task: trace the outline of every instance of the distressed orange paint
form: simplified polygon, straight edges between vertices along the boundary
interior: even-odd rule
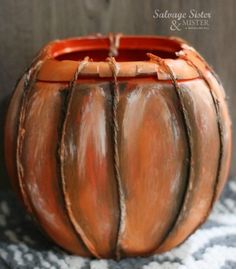
[[[231,150],[231,127],[224,90],[213,71],[199,54],[182,40],[175,38],[152,36],[124,36],[120,35],[92,36],[53,41],[42,49],[16,87],[8,109],[5,128],[5,156],[7,168],[14,187],[29,212],[47,235],[60,246],[73,253],[86,257],[94,256],[102,258],[120,258],[130,256],[143,256],[166,251],[180,244],[206,220],[215,200],[219,197],[228,175]]]

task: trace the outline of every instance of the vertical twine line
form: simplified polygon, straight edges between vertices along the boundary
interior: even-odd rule
[[[38,61],[35,65],[31,66],[26,72],[24,79],[23,90],[23,95],[21,101],[19,118],[17,130],[16,152],[16,162],[17,174],[20,192],[23,200],[23,202],[28,212],[32,212],[32,207],[29,200],[28,196],[25,190],[23,181],[24,175],[24,171],[23,166],[21,162],[21,158],[23,146],[23,142],[25,135],[25,130],[23,126],[25,121],[26,112],[26,108],[29,94],[31,89],[35,83],[38,74],[40,70],[40,68],[43,62],[42,61]]]
[[[186,209],[186,205],[189,198],[190,194],[192,191],[192,185],[190,181],[191,177],[191,173],[192,151],[192,145],[191,130],[189,120],[186,114],[186,109],[182,100],[181,94],[180,92],[180,88],[176,79],[171,69],[165,61],[161,58],[153,54],[149,53],[147,53],[147,55],[150,59],[152,61],[158,63],[163,70],[169,75],[175,90],[179,101],[181,106],[181,113],[184,120],[184,124],[187,137],[187,141],[189,157],[188,161],[189,163],[188,170],[187,175],[188,173],[188,183],[187,183],[185,192],[183,196],[183,200],[180,211],[179,212],[171,229],[158,248],[162,246],[162,245],[168,237],[172,230],[178,223],[180,220],[182,215],[185,213]]]
[[[109,51],[109,57],[113,57],[118,56],[118,51],[120,43],[120,39],[122,35],[122,33],[112,34],[114,33],[109,33],[108,37],[109,39],[110,44]]]
[[[124,225],[125,225],[124,221],[125,217],[125,200],[123,191],[122,186],[120,172],[120,163],[119,159],[118,142],[118,136],[119,128],[117,114],[117,110],[119,99],[120,99],[119,88],[117,80],[118,67],[114,57],[108,57],[108,62],[112,72],[114,80],[113,105],[112,103],[113,123],[113,131],[114,153],[114,158],[115,176],[117,181],[118,189],[119,204],[120,216],[118,227],[117,239],[116,248],[116,257],[118,260],[121,258],[120,247],[120,243],[122,234],[124,230]]]
[[[81,240],[84,245],[87,249],[93,255],[98,258],[101,258],[99,254],[94,247],[85,234],[75,218],[71,208],[71,203],[67,194],[67,189],[66,184],[64,167],[65,155],[65,145],[64,143],[67,124],[67,120],[70,114],[71,105],[74,92],[76,88],[76,83],[79,76],[84,68],[85,68],[89,61],[89,57],[85,57],[83,61],[80,62],[76,70],[72,79],[69,83],[68,90],[69,92],[65,102],[66,108],[64,119],[62,125],[62,131],[59,149],[60,166],[61,180],[60,184],[62,189],[63,198],[66,212],[69,220],[76,234]]]
[[[66,125],[66,121],[69,115],[69,111],[71,106],[72,98],[72,97],[78,77],[81,72],[85,67],[88,63],[89,59],[89,57],[85,57],[84,60],[79,63],[77,68],[74,74],[72,79],[69,83],[68,88],[68,95],[66,99],[67,99],[67,105],[66,109],[65,116],[62,129],[62,134],[61,141],[64,141],[64,137]],[[61,145],[61,155],[60,157],[62,162],[64,162],[64,143],[62,147]],[[61,170],[62,174],[64,174],[64,170],[62,168]],[[64,181],[63,183],[63,189],[65,186]]]
[[[24,126],[27,106],[28,96],[37,78],[37,76],[40,70],[40,68],[43,62],[42,61],[38,61],[37,63],[28,68],[24,76],[23,90],[23,94],[21,100],[19,116],[18,124],[17,129],[16,152],[16,168],[19,187],[19,189],[23,202],[24,205],[29,213],[33,213],[33,209],[26,191],[25,192],[24,179],[24,170],[23,166],[21,162],[21,158],[23,147],[23,143],[25,135],[25,131]],[[32,217],[35,221],[35,217],[33,214]]]
[[[192,60],[188,58],[185,54],[181,54],[180,57],[181,58],[184,60],[191,66],[196,70],[199,75],[201,79],[203,79],[208,87],[211,97],[213,101],[216,114],[218,131],[219,131],[220,143],[219,155],[217,173],[216,178],[216,182],[215,184],[213,197],[211,203],[210,210],[212,209],[217,195],[217,191],[220,175],[221,168],[223,155],[224,146],[223,143],[223,128],[220,115],[219,106],[219,102],[217,98],[217,97],[214,96],[212,88],[208,80],[203,73],[196,64],[194,64]],[[200,57],[198,58],[202,61],[204,60]],[[214,71],[210,69],[211,73],[212,72]]]
[[[69,91],[75,90],[74,89],[76,82],[77,81],[79,76],[82,71],[87,65],[89,61],[89,57],[87,56],[86,56],[83,61],[80,62],[74,74],[73,78],[69,83]]]

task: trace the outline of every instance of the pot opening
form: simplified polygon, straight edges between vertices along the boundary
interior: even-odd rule
[[[73,38],[55,41],[48,45],[43,52],[46,59],[40,71],[39,79],[43,81],[53,81],[57,82],[62,81],[71,81],[82,60],[86,57],[90,58],[86,65],[84,65],[80,73],[80,78],[96,78],[109,79],[113,77],[113,72],[107,58],[112,55],[119,64],[116,69],[118,78],[151,77],[157,77],[157,71],[159,72],[158,79],[168,81],[170,76],[164,74],[159,64],[151,60],[147,53],[153,54],[171,63],[173,71],[178,74],[180,79],[191,79],[199,75],[194,73],[193,68],[180,59],[177,53],[183,50],[184,41],[177,38],[173,38],[154,36],[120,36],[119,40],[114,42],[109,37],[93,36],[78,38]],[[186,70],[183,73],[181,69]],[[188,76],[188,69],[190,72]]]
[[[115,58],[117,62],[141,61],[146,61],[149,59],[146,54],[151,53],[156,55],[164,59],[168,58],[172,59],[176,59],[177,57],[175,53],[171,51],[152,50],[142,49],[118,49],[118,55],[113,57]],[[76,51],[69,53],[65,53],[58,55],[58,56],[54,58],[59,61],[68,60],[76,61],[80,61],[84,59],[87,55],[91,59],[96,62],[102,61],[106,61],[106,59],[109,55],[109,50],[102,49],[100,50],[92,50]]]
[[[121,36],[115,49],[117,55],[111,55],[114,56],[117,62],[147,61],[149,60],[146,54],[151,53],[156,55],[164,59],[177,59],[176,52],[181,50],[181,46],[179,42],[175,40],[168,38],[162,37],[140,36]],[[53,45],[52,51],[52,57],[58,61],[70,60],[71,61],[81,61],[87,56],[95,62],[106,61],[107,57],[112,54],[110,53],[112,45],[107,37],[88,37],[86,38],[78,38],[65,40],[57,42]]]

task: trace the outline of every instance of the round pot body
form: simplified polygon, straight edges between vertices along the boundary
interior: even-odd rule
[[[213,71],[199,54],[182,40],[175,38],[152,36],[131,36],[111,35],[107,37],[99,35],[55,41],[43,48],[18,83],[11,100],[6,118],[5,133],[5,155],[7,168],[15,189],[28,211],[46,234],[60,246],[69,251],[82,256],[104,258],[121,258],[129,256],[145,256],[166,251],[180,244],[206,220],[215,200],[219,197],[228,175],[231,146],[231,127],[223,87]]]

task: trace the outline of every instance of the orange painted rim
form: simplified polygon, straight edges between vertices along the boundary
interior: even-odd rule
[[[194,50],[181,39],[173,37],[153,36],[125,36],[121,35],[107,36],[95,35],[91,36],[52,41],[41,50],[37,59],[43,62],[37,79],[40,81],[55,82],[66,82],[71,81],[79,65],[83,60],[85,56],[89,57],[88,62],[80,73],[79,77],[100,78],[113,78],[113,73],[108,58],[111,51],[117,50],[117,55],[112,55],[115,60],[117,72],[116,76],[119,78],[145,77],[150,76],[156,76],[158,80],[170,80],[169,75],[163,71],[161,65],[147,57],[147,53],[151,53],[161,58],[171,69],[177,80],[186,80],[198,78],[199,76],[195,69],[184,59],[178,56],[188,50]]]

